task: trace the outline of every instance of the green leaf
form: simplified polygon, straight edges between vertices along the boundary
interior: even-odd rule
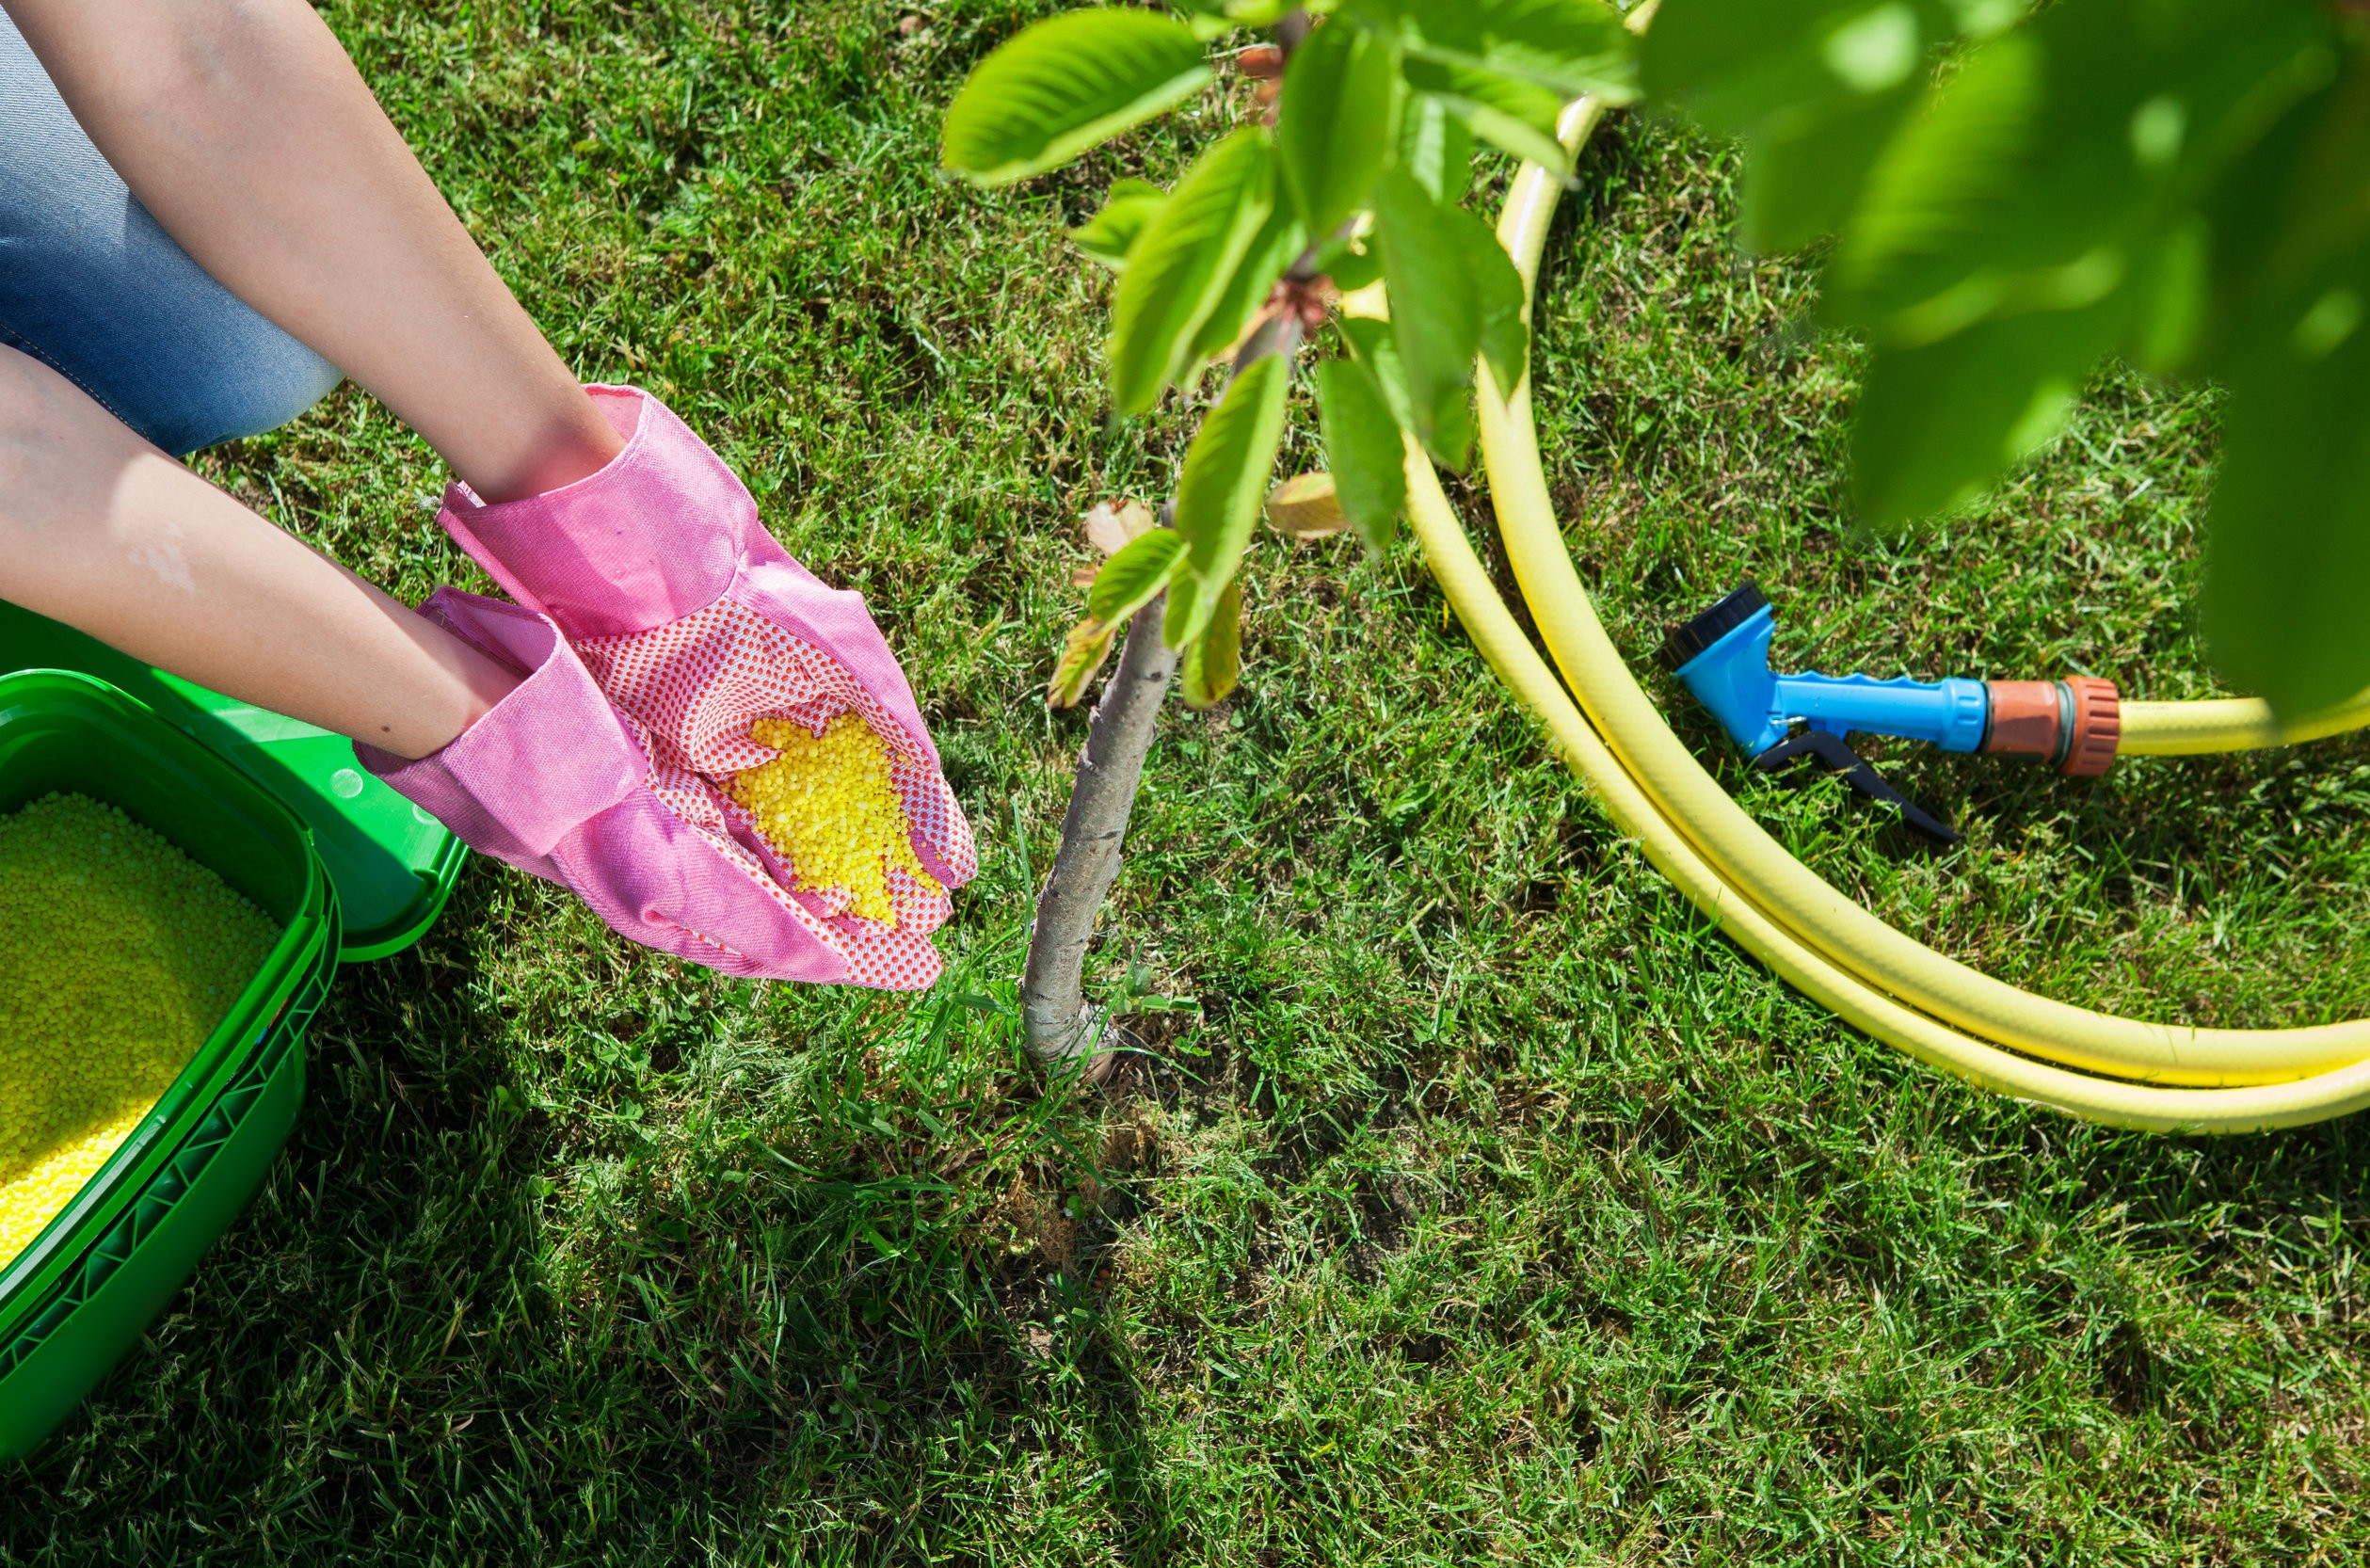
[[[1281,357],[1270,356],[1254,360],[1238,374],[1219,405],[1208,415],[1188,451],[1176,496],[1175,525],[1188,545],[1185,572],[1196,585],[1180,619],[1173,599],[1165,640],[1180,649],[1200,634],[1217,607],[1217,591],[1233,574],[1254,527],[1281,438],[1289,368]]]
[[[1481,356],[1488,365],[1501,396],[1509,396],[1521,380],[1526,360],[1529,335],[1525,316],[1526,296],[1519,273],[1489,225],[1471,212],[1450,207],[1440,214],[1444,229],[1459,251],[1479,315]]]
[[[1569,173],[1573,160],[1556,135],[1562,101],[1556,93],[1534,83],[1464,65],[1423,59],[1409,59],[1403,72],[1408,84],[1439,103],[1481,137],[1501,150],[1561,174]]]
[[[2222,427],[2222,455],[2208,518],[2203,619],[2215,665],[2237,690],[2261,694],[2283,717],[2311,713],[2370,687],[2370,636],[2363,633],[2370,593],[2370,333],[2362,323],[2370,296],[2370,255],[2323,288],[2298,291],[2232,363]]]
[[[1190,24],[1200,38],[1213,40],[1244,29],[1269,29],[1298,6],[1301,0],[1168,0],[1173,8],[1190,13]],[[1321,12],[1326,8],[1321,3],[1309,8]]]
[[[1984,322],[1926,346],[1880,351],[1864,386],[1853,434],[1853,479],[1861,521],[1878,529],[1945,514],[1977,498],[1998,475],[2056,434],[2096,358],[2114,343],[2124,320],[2122,304],[2111,299],[2081,312],[2029,313]]]
[[[1206,709],[1230,695],[1238,683],[1240,671],[1241,588],[1240,579],[1230,579],[1220,592],[1206,629],[1185,648],[1179,673],[1179,689],[1189,708]]]
[[[1714,131],[1746,137],[1742,216],[1747,243],[1763,250],[1787,248],[1840,228],[1876,158],[1924,87],[1935,46],[1967,30],[1990,32],[2020,8],[2019,0],[1987,7],[1984,0],[1947,5],[1935,0],[1666,0],[1641,42],[1641,73],[1649,98],[1685,107]]]
[[[1211,80],[1203,47],[1187,25],[1132,7],[1107,7],[1065,12],[1028,27],[978,63],[947,112],[940,133],[945,167],[982,184],[1004,184],[1060,166],[1097,143],[1181,102]]]
[[[1406,499],[1403,437],[1371,376],[1358,364],[1336,358],[1316,367],[1321,436],[1337,502],[1369,549],[1378,554],[1390,545]]]
[[[2045,8],[2028,24],[1967,55],[1900,126],[1874,165],[1838,250],[1829,291],[1836,319],[1866,327],[1882,341],[1922,342],[1984,316],[2081,307],[2141,273],[2186,219],[2183,209],[2277,124],[2287,108],[2327,80],[2336,59],[2334,25],[2322,8],[2298,0],[2234,7],[2216,0],[2088,0]]]
[[[1107,657],[1118,627],[1089,617],[1073,628],[1067,634],[1048,690],[1048,706],[1055,708],[1069,708],[1077,703]]]
[[[1597,0],[1397,0],[1403,42],[1410,54],[1443,62],[1472,66],[1539,85],[1570,98],[1590,93],[1610,103],[1626,103],[1637,95],[1635,41],[1617,11]]]
[[[1710,129],[1725,134],[1748,133],[1774,117],[1811,111],[1839,96],[1882,92],[1916,81],[1930,46],[1956,35],[1960,24],[1949,8],[1931,0],[1664,0],[1641,42],[1639,65],[1643,90],[1654,101],[1684,106]]]
[[[1872,95],[1840,95],[1797,114],[1780,117],[1748,136],[1748,154],[1741,188],[1740,221],[1746,245],[1763,253],[1788,250],[1840,229],[1860,198],[1871,168],[1920,95],[1914,82]]]
[[[1273,205],[1274,152],[1267,132],[1254,127],[1236,131],[1199,156],[1138,240],[1117,287],[1110,354],[1114,401],[1121,413],[1142,412],[1192,360],[1196,335],[1221,299],[1245,253],[1261,231]]]
[[[1095,619],[1113,626],[1131,616],[1163,589],[1186,554],[1185,539],[1172,529],[1155,528],[1126,544],[1104,562],[1089,588],[1088,615]]]
[[[1284,182],[1309,233],[1327,236],[1362,207],[1396,136],[1400,95],[1398,51],[1388,38],[1351,25],[1321,26],[1295,52],[1287,69],[1277,107],[1276,135]]]
[[[1409,428],[1439,461],[1460,467],[1465,454],[1455,449],[1455,411],[1463,411],[1481,333],[1481,310],[1467,256],[1469,247],[1454,231],[1460,210],[1439,206],[1412,177],[1396,168],[1385,173],[1376,186],[1376,238],[1383,255],[1393,337],[1408,402]]]
[[[1946,255],[1964,245],[1985,208],[2009,190],[2036,132],[2043,60],[2027,37],[2004,38],[1975,53],[1944,88],[1935,91],[1881,153],[1869,172],[1857,210],[1839,248],[1832,274],[1845,289],[1863,294],[1902,263]]]
[[[1364,317],[1341,317],[1337,325],[1354,355],[1353,362],[1368,377],[1374,391],[1383,398],[1395,424],[1403,429],[1411,429],[1413,421],[1392,326],[1388,321]]]
[[[1460,200],[1469,184],[1473,138],[1471,129],[1439,99],[1419,94],[1408,103],[1402,115],[1397,165],[1437,202]]]
[[[1255,312],[1266,303],[1276,282],[1307,246],[1306,232],[1295,213],[1279,202],[1242,256],[1193,342],[1188,363],[1203,362],[1225,353],[1241,337]]]
[[[1124,270],[1129,253],[1143,231],[1166,202],[1166,193],[1149,183],[1133,177],[1114,181],[1099,212],[1086,223],[1066,232],[1070,239],[1091,258],[1115,271]]]
[[[1415,430],[1414,415],[1396,333],[1390,323],[1364,318],[1344,318],[1339,324],[1355,355],[1354,362],[1367,374],[1400,429]],[[1434,410],[1436,438],[1431,449],[1435,461],[1461,472],[1467,460],[1475,428],[1471,401],[1461,393],[1444,402]]]
[[[1200,580],[1187,572],[1173,579],[1168,591],[1163,618],[1163,643],[1173,648],[1183,648],[1194,632],[1196,610],[1200,596]]]
[[[1369,246],[1360,248],[1364,242],[1343,237],[1323,242],[1312,263],[1315,274],[1328,278],[1342,294],[1347,295],[1370,284],[1382,277],[1379,252]]]
[[[2229,392],[2221,415],[2221,458],[2208,514],[2203,620],[2215,665],[2232,685],[2265,696],[2283,716],[2308,713],[2370,686],[2370,643],[2362,605],[2370,600],[2370,215],[2361,197],[2370,186],[2370,62],[2356,62],[2337,83],[2275,131],[2230,177],[2231,185],[2208,210],[2221,316],[2209,364]]]

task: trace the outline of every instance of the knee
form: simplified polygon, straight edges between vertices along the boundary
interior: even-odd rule
[[[167,451],[181,456],[221,442],[263,433],[296,418],[332,390],[342,377],[333,366],[258,316],[251,318],[251,342],[233,345],[202,375],[183,381],[179,396],[142,423],[142,434]]]

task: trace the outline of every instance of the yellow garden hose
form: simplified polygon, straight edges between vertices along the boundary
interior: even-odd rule
[[[2234,1131],[2310,1123],[2370,1104],[2370,1019],[2280,1031],[2207,1030],[2119,1017],[2044,999],[1993,979],[1896,931],[1796,860],[1741,808],[1673,734],[1605,632],[1565,551],[1540,463],[1527,382],[1501,398],[1483,367],[1480,391],[1481,452],[1502,539],[1530,615],[1573,695],[1568,696],[1496,594],[1421,449],[1408,444],[1410,519],[1435,577],[1492,667],[1544,721],[1568,762],[1593,786],[1616,822],[1700,908],[1781,976],[1866,1032],[1981,1085],[2105,1123],[2159,1130]],[[2122,751],[2169,755],[2256,745],[2338,732],[2370,721],[2370,693],[2340,710],[2282,730],[2259,702],[2128,704]],[[1530,288],[1561,186],[1545,169],[1526,164],[1513,184],[1497,232]],[[1585,98],[1568,108],[1559,130],[1576,150],[1599,116]],[[1351,311],[1381,313],[1379,288],[1346,302]]]
[[[2225,753],[2322,739],[2370,725],[2370,691],[2338,707],[2282,725],[2274,717],[2267,705],[2258,698],[2229,698],[2179,702],[2123,702],[2121,706],[2122,735],[2117,750],[2123,755],[2183,756]]]

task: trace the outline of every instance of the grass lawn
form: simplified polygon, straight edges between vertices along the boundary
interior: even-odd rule
[[[1115,423],[1098,384],[1105,284],[1059,240],[1115,172],[1174,173],[1180,145],[1154,135],[1013,193],[974,194],[935,172],[936,119],[962,72],[1036,2],[593,5],[335,0],[324,8],[440,184],[578,369],[659,392],[747,475],[776,533],[822,575],[863,589],[916,682],[985,860],[945,934],[949,978],[920,999],[731,983],[621,944],[555,890],[481,861],[417,951],[344,975],[313,1031],[305,1116],[262,1197],[135,1356],[32,1464],[0,1470],[0,1561],[82,1562],[1812,1563],[2358,1563],[2370,1559],[2370,1173],[2362,1121],[2210,1144],[2107,1132],[1968,1090],[1846,1030],[1729,948],[1625,844],[1477,659],[1410,547],[1374,563],[1347,541],[1254,549],[1245,685],[1219,711],[1167,715],[1094,975],[1159,1048],[1106,1094],[1045,1099],[1018,1045],[1013,984],[1084,719],[1041,706],[1094,500],[1165,489],[1190,412]],[[2143,696],[2209,691],[2193,607],[2214,401],[2111,374],[2091,388],[2073,434],[1977,520],[1890,545],[1849,537],[1839,498],[1856,352],[1807,331],[1808,271],[1734,254],[1730,155],[1672,128],[1628,121],[1599,137],[1551,248],[1538,352],[1544,436],[1574,551],[1632,655],[1750,571],[1780,600],[1786,662],[1885,673],[2106,674]],[[2263,1026],[2370,1013],[2370,744],[2122,768],[2095,788],[1981,761],[1899,757],[1896,776],[1968,830],[1962,850],[1929,856],[1834,789],[1790,793],[1753,777],[1657,675],[1684,731],[1796,851],[1905,928],[2020,985],[2152,1017]],[[471,571],[432,525],[438,462],[368,398],[348,390],[289,429],[203,458],[206,471],[300,534],[410,597]]]

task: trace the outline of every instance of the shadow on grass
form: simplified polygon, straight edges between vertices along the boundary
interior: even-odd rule
[[[1064,1232],[1066,1271],[1003,1243],[1000,1206],[1058,1215],[1071,1174],[1060,1108],[1017,1102],[1018,1077],[983,1075],[973,1048],[987,1001],[945,988],[890,1014],[905,1082],[825,1041],[794,1064],[767,1053],[769,998],[750,988],[647,982],[623,1011],[571,1000],[552,1017],[600,1022],[538,1041],[535,1003],[488,980],[454,934],[506,916],[490,905],[518,886],[477,868],[436,934],[414,952],[344,975],[308,1040],[309,1098],[290,1147],[249,1210],[136,1352],[32,1463],[0,1474],[0,1561],[412,1559],[520,1560],[522,1554],[619,1560],[775,1560],[784,1538],[824,1561],[991,1561],[999,1544],[978,1538],[978,1489],[1011,1484],[1035,1453],[1092,1478],[1071,1508],[1129,1562],[1161,1561],[1173,1532],[1124,1345],[1110,1336]],[[930,1126],[968,1122],[993,1104],[1017,1158]]]

